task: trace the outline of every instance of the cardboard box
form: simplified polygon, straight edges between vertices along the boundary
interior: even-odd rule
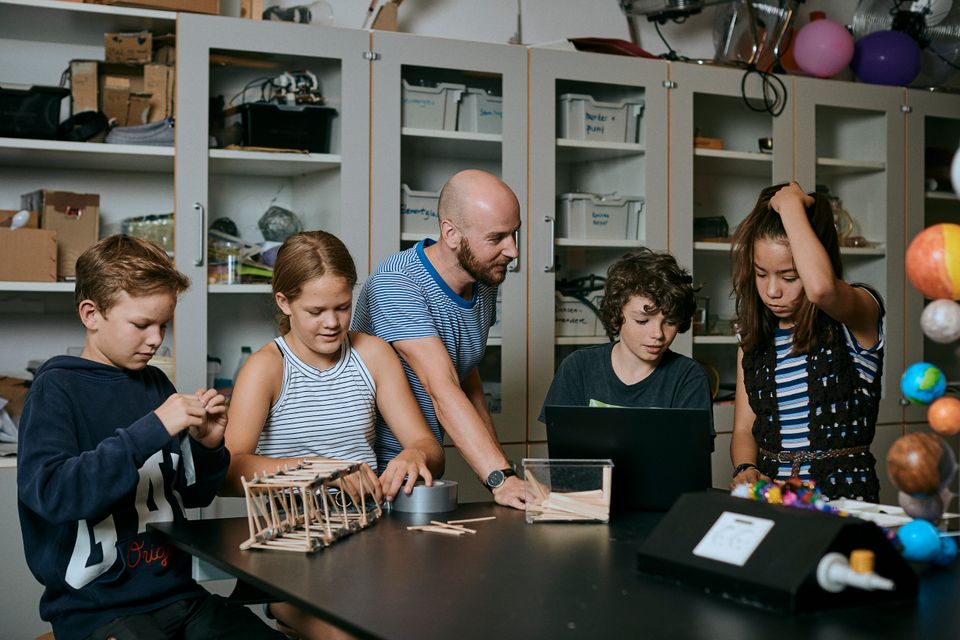
[[[8,413],[13,420],[17,422],[22,412],[29,389],[26,380],[7,376],[0,376],[0,398],[6,399],[8,402],[5,408]]]
[[[148,63],[152,61],[153,49],[153,36],[148,30],[132,33],[104,33],[104,41],[105,61],[120,63]]]
[[[14,230],[7,228],[0,228],[0,281],[53,282],[57,281],[57,257],[58,253],[57,240],[58,235],[56,231],[40,229],[22,228]]]
[[[175,34],[164,34],[153,36],[153,62],[160,64],[174,64],[176,61],[176,38]]]
[[[75,114],[85,111],[99,111],[98,68],[98,61],[88,60],[72,60],[70,66],[72,108],[70,113]]]
[[[203,13],[217,15],[220,13],[219,0],[85,0],[85,2],[96,4],[119,5],[160,9]]]
[[[19,210],[0,210],[0,227],[9,227],[13,216],[17,214]],[[35,211],[29,211],[30,215],[27,224],[21,228],[39,229],[39,214]]]
[[[148,118],[145,122],[156,122],[175,115],[175,66],[161,63],[145,64],[143,73],[144,83],[143,91],[150,96],[149,102],[150,108]]]
[[[73,279],[75,275],[75,263],[80,254],[99,239],[99,194],[82,194],[58,191],[40,190],[21,196],[21,206],[26,209],[39,211],[41,228],[58,232],[57,253],[57,277],[61,279]]]

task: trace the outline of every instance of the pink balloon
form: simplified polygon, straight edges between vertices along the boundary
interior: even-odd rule
[[[843,24],[827,19],[820,19],[808,23],[797,33],[793,46],[794,57],[801,70],[813,76],[824,78],[832,77],[848,66],[854,54],[854,40]]]

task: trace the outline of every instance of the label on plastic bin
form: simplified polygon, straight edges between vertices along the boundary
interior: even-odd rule
[[[607,226],[610,222],[610,214],[604,211],[592,210],[591,213],[591,224],[594,226]]]

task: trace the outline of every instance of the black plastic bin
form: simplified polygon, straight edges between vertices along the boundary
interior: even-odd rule
[[[228,126],[235,124],[238,118],[241,131],[240,142],[243,146],[305,150],[315,153],[328,153],[330,148],[330,136],[332,119],[338,114],[335,108],[317,105],[286,105],[264,102],[254,102],[240,105],[225,111]]]
[[[71,93],[67,88],[50,86],[0,85],[0,137],[56,139],[61,111],[61,101]]]

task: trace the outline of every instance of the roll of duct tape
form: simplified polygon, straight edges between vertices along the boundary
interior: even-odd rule
[[[389,508],[394,511],[408,513],[435,513],[453,511],[457,506],[457,482],[448,480],[434,480],[431,487],[418,482],[409,496],[400,491],[394,499]]]

